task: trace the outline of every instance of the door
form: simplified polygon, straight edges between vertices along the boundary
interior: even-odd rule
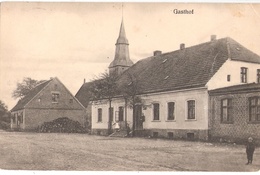
[[[111,134],[112,132],[112,128],[113,116],[114,110],[112,106],[110,109],[109,107],[109,111],[107,112],[109,112],[109,116],[108,127],[108,134]]]
[[[135,108],[135,127],[136,125],[135,129],[138,130],[143,130],[143,121],[142,110],[142,106],[140,105],[136,105]]]

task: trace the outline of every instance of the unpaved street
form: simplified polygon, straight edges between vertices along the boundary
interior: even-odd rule
[[[179,141],[156,139],[134,138],[114,138],[81,134],[30,133],[8,132],[0,132],[0,169],[17,170],[79,170],[90,171],[97,170],[101,171],[105,170],[122,171],[260,171],[260,152],[258,147],[256,150],[253,165],[245,165],[246,161],[245,149],[243,145],[212,144],[208,143],[198,142]]]

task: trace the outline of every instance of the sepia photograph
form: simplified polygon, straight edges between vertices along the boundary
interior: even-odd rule
[[[248,172],[260,172],[260,3],[201,3],[147,2],[27,2],[0,2],[0,174],[23,171],[36,171],[105,172]]]

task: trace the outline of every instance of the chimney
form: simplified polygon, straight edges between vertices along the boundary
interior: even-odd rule
[[[211,41],[215,41],[216,39],[216,35],[211,35]]]
[[[157,56],[162,54],[162,51],[158,50],[157,50],[153,52],[153,56]]]
[[[86,80],[84,77],[83,84],[85,84]]]
[[[180,50],[181,50],[185,49],[185,45],[186,44],[182,43],[180,45]]]

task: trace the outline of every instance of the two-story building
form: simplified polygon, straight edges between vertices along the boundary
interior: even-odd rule
[[[260,57],[237,42],[229,37],[218,39],[213,34],[208,42],[185,48],[185,44],[180,44],[180,48],[172,52],[164,53],[160,51],[155,51],[153,56],[143,59],[132,65],[124,65],[119,63],[130,63],[125,59],[130,59],[127,49],[129,44],[127,39],[118,39],[120,43],[117,42],[116,47],[120,46],[121,49],[116,49],[115,59],[113,61],[113,67],[109,66],[110,72],[118,71],[117,87],[125,87],[135,85],[136,95],[142,102],[133,106],[126,103],[125,96],[119,93],[111,100],[112,122],[109,118],[109,101],[106,99],[91,102],[92,133],[97,134],[105,135],[109,134],[109,123],[119,123],[120,129],[125,129],[127,123],[131,129],[140,135],[156,137],[166,137],[174,139],[181,138],[207,140],[211,137],[218,137],[227,136],[221,131],[222,127],[213,122],[213,120],[220,120],[219,108],[217,113],[211,110],[221,107],[218,104],[212,104],[214,100],[214,90],[239,85],[245,85],[253,83],[260,83]],[[241,137],[245,137],[251,135],[260,139],[259,135],[254,134],[255,130],[250,130],[251,125],[246,122],[241,131],[249,134],[242,134]],[[259,98],[259,92],[249,90],[246,94],[250,92],[250,97]],[[218,100],[222,101],[222,107],[230,103],[219,97]],[[120,31],[119,37],[126,38],[125,33]],[[248,106],[244,112],[247,113],[249,108],[252,114],[253,108]],[[222,117],[225,117],[226,113],[222,110]],[[256,122],[254,126],[258,128],[260,124]],[[234,89],[226,89],[231,91]],[[116,53],[121,51],[121,54]],[[253,102],[250,101],[251,106]],[[121,55],[119,59],[118,55]]]

